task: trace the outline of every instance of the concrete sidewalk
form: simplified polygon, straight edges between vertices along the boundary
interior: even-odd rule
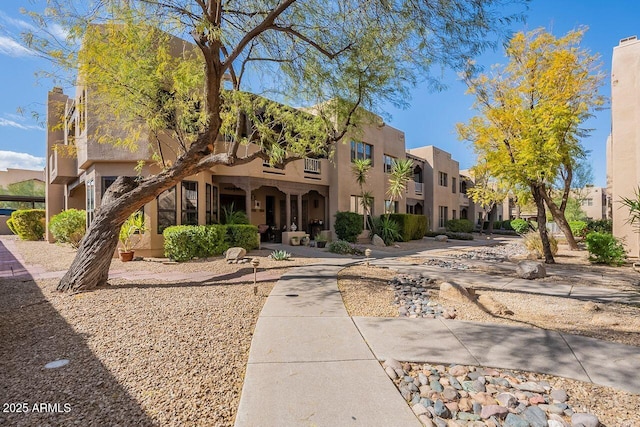
[[[640,385],[637,374],[640,370],[640,348],[539,329],[451,320],[391,318],[349,318],[338,290],[336,276],[340,269],[357,260],[345,259],[327,259],[322,264],[298,267],[283,276],[269,296],[256,325],[235,426],[387,426],[392,425],[421,426],[378,362],[391,357],[403,361],[467,364],[547,373],[613,387],[640,394]]]
[[[570,378],[640,394],[640,348],[591,338],[541,329],[454,320],[429,319],[353,317],[354,321],[360,332],[378,359],[385,360],[390,357],[403,361],[474,365],[498,368],[524,370]]]
[[[342,259],[321,264],[295,268],[282,277],[269,296],[260,316],[254,334],[235,426],[384,426],[397,425],[417,427],[421,425],[384,372],[346,311],[337,287],[336,276],[339,270],[354,260]]]

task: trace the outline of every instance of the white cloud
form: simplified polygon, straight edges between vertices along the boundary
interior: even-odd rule
[[[45,158],[37,157],[27,153],[23,153],[8,151],[4,151],[0,150],[0,170],[5,170],[9,168],[40,170],[45,168]]]
[[[0,54],[2,54],[14,57],[30,56],[36,53],[22,45],[11,38],[0,35]]]
[[[33,125],[25,125],[13,120],[10,120],[3,118],[0,117],[0,126],[4,126],[13,127],[24,130],[43,130],[41,127]]]
[[[5,23],[9,24],[14,27],[21,29],[30,30],[34,30],[35,28],[33,25],[25,21],[20,19],[16,19],[11,17],[4,12],[0,10],[0,20],[4,21]]]

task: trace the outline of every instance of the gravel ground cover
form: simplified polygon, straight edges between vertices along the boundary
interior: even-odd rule
[[[210,280],[167,282],[146,279],[137,281],[111,280],[111,286],[75,295],[61,294],[55,290],[57,280],[0,279],[0,373],[0,396],[7,412],[0,412],[0,425],[35,426],[97,425],[232,426],[237,409],[254,325],[266,298],[279,276],[291,266],[310,262],[306,259],[279,262],[267,259],[268,251],[252,251],[248,256],[261,256],[258,294],[254,295],[253,280],[237,281],[253,269],[245,264],[228,264],[220,258],[174,265],[145,262],[122,263],[115,259],[111,269],[126,269],[156,272],[159,276],[171,271],[192,272],[211,271],[212,275],[224,274]],[[75,254],[71,249],[42,242],[18,242],[17,246],[26,261],[56,272],[67,267]],[[47,370],[44,364],[61,359],[70,360],[67,366]]]
[[[626,304],[602,303],[595,304],[573,299],[530,294],[525,297],[519,292],[505,292],[478,288],[477,294],[486,294],[512,311],[512,315],[490,314],[476,304],[440,299],[438,292],[440,281],[423,281],[425,285],[424,292],[430,301],[454,312],[456,319],[542,328],[591,337],[640,347],[640,307]],[[403,274],[400,266],[397,271],[371,266],[356,265],[345,269],[340,272],[338,285],[341,291],[346,308],[351,316],[367,316],[390,317],[399,316],[398,296],[390,282],[395,277],[412,278]],[[640,425],[640,396],[610,388],[558,377],[536,374],[538,379],[549,382],[553,387],[567,390],[570,405],[580,411],[596,414],[603,425],[628,427]],[[601,272],[603,280],[591,285],[621,290],[636,289],[637,275],[631,268],[616,269],[611,267],[587,265],[584,252],[567,254],[561,252],[559,268],[578,272],[585,268]],[[447,262],[453,266],[470,258],[466,256],[451,256]],[[401,258],[404,262],[421,263],[427,259],[423,256]],[[564,283],[559,276],[548,280],[549,284]],[[437,253],[439,258],[446,254],[460,254],[458,250]],[[451,268],[453,281],[457,270]],[[505,273],[494,270],[489,270],[499,274]]]

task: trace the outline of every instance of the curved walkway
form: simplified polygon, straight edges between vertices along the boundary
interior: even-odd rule
[[[590,382],[640,394],[637,374],[640,370],[640,348],[547,330],[454,320],[348,317],[337,286],[337,272],[358,259],[326,259],[321,264],[294,268],[280,279],[267,300],[256,325],[235,426],[387,426],[391,425],[414,426],[421,425],[378,362],[391,357],[403,361],[442,363],[456,363],[541,372]],[[384,259],[375,262],[389,266],[395,261]],[[527,292],[538,292],[529,280]],[[603,296],[589,288],[593,297]]]

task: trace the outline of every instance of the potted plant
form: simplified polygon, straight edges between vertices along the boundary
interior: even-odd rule
[[[134,250],[141,239],[141,235],[146,232],[146,226],[143,212],[138,211],[132,214],[125,222],[122,226],[119,233],[119,239],[122,246],[119,250],[120,261],[127,262],[132,260],[134,256]]]
[[[327,242],[327,238],[323,234],[319,233],[315,235],[315,239],[317,247],[320,248],[325,248]]]
[[[294,236],[290,238],[290,242],[292,246],[299,246],[300,244],[300,237],[298,236]]]

